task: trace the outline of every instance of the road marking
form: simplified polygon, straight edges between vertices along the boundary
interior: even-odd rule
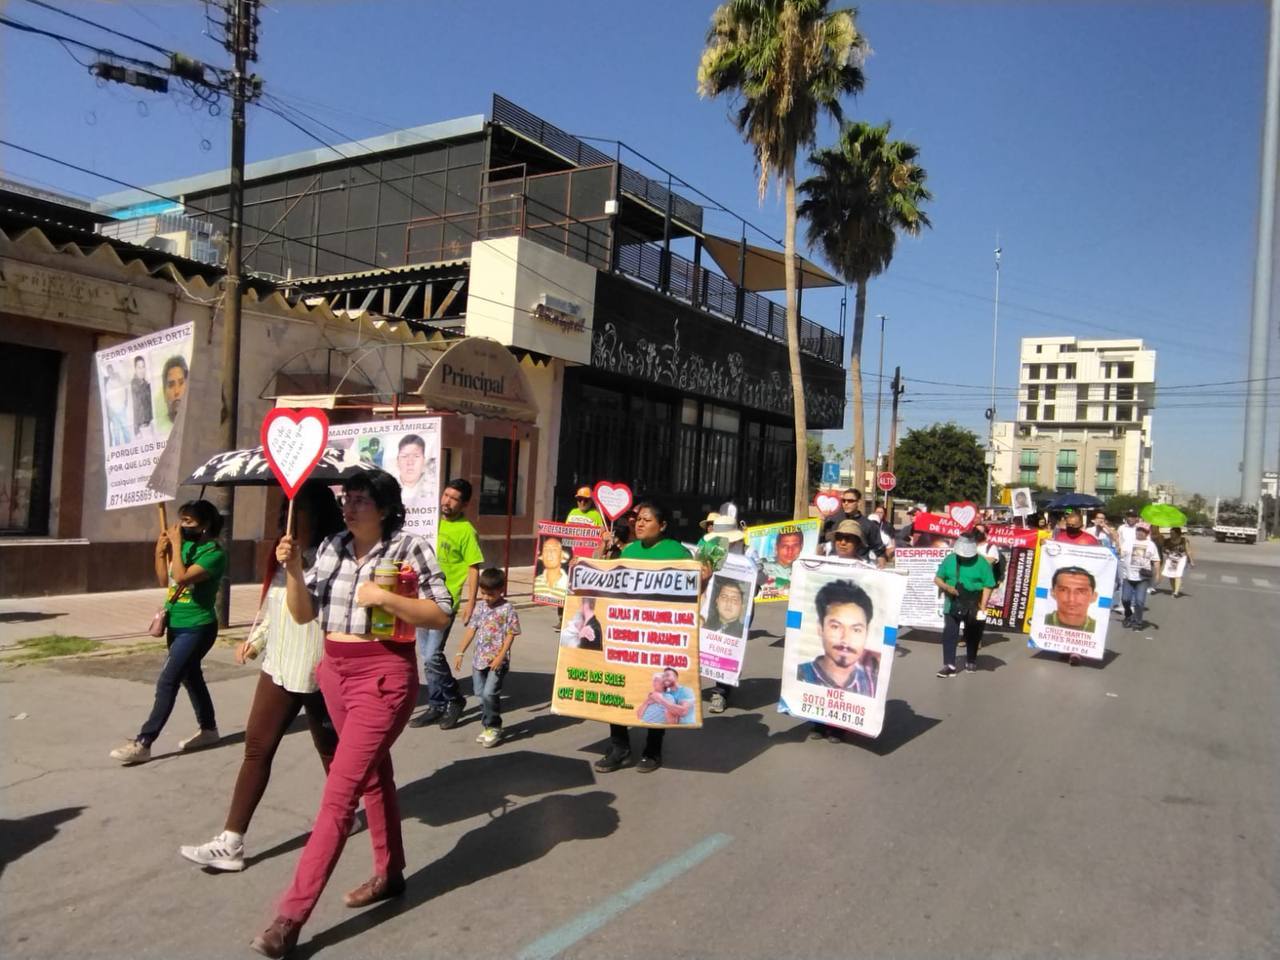
[[[1190,574],[1190,578],[1195,581],[1204,581],[1208,579],[1208,575],[1204,573],[1199,572],[1195,572]]]
[[[1230,575],[1220,575],[1220,580],[1225,584],[1235,585],[1239,583],[1238,577]]]
[[[550,960],[603,926],[611,920],[699,864],[730,843],[733,838],[721,832],[709,836],[697,844],[657,868],[631,886],[531,943],[518,954],[518,960]]]
[[[1264,588],[1270,588],[1272,585],[1268,579],[1254,577],[1256,578],[1251,578],[1251,582],[1256,586]]]

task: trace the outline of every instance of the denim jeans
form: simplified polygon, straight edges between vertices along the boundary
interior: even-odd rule
[[[1130,619],[1140,622],[1144,621],[1149,581],[1145,579],[1135,581],[1123,580],[1121,596],[1126,619]]]
[[[986,621],[978,621],[973,612],[963,616],[948,612],[945,616],[942,640],[944,666],[955,667],[960,628],[963,624],[966,647],[966,662],[976,662]]]
[[[464,700],[457,680],[453,674],[445,654],[444,649],[454,622],[452,617],[448,625],[441,629],[417,628],[416,633],[416,645],[419,658],[424,665],[428,705],[442,709],[450,703]]]
[[[196,627],[169,629],[167,640],[168,654],[157,681],[154,704],[150,715],[142,727],[137,739],[148,746],[158,738],[175,705],[179,685],[186,688],[194,709],[199,726],[203,730],[216,729],[214,706],[201,669],[201,660],[212,648],[217,638],[218,626],[217,622]]]
[[[503,682],[509,668],[509,663],[505,661],[497,670],[486,668],[473,667],[472,677],[473,683],[473,694],[480,699],[483,728],[502,729],[502,721],[500,706],[500,695]]]

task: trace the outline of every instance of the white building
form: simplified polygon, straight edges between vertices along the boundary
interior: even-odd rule
[[[1015,421],[996,424],[995,481],[1010,486],[1036,485],[1059,492],[1081,492],[1101,497],[1145,491],[1151,486],[1151,413],[1154,402],[1156,351],[1145,349],[1140,339],[1080,340],[1073,337],[1040,337],[1021,339],[1018,399]]]

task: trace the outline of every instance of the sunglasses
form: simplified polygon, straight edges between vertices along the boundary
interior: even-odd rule
[[[841,503],[857,503],[856,499],[852,498],[841,498]]]
[[[859,539],[851,534],[837,534],[834,538],[835,541],[840,542],[853,542]]]

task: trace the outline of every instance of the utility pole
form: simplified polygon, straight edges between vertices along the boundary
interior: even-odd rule
[[[895,471],[895,465],[899,415],[899,399],[905,388],[901,382],[900,366],[896,366],[893,381],[891,387],[892,400],[889,449],[888,456],[888,469],[891,474]],[[891,499],[887,491],[885,497],[886,516],[891,520],[893,507]]]
[[[1250,345],[1246,391],[1244,442],[1240,495],[1242,500],[1250,503],[1259,499],[1263,468],[1266,417],[1269,338],[1276,323],[1277,304],[1273,299],[1277,222],[1280,217],[1280,103],[1280,0],[1271,0],[1267,66],[1265,89],[1258,227],[1250,333]]]
[[[886,316],[879,313],[880,329],[879,360],[876,415],[874,472],[878,475],[881,469],[881,410],[883,390],[883,368],[885,329]]]
[[[1000,261],[1002,252],[997,233],[997,243],[994,253],[995,275],[995,291],[993,325],[992,358],[990,404],[986,414],[989,422],[988,444],[985,458],[986,462],[986,487],[985,506],[991,506],[993,478],[995,461],[994,427],[996,415],[997,346],[1000,287]]]
[[[223,303],[222,389],[220,423],[220,449],[227,451],[238,448],[238,418],[241,334],[243,185],[245,160],[245,107],[252,90],[257,93],[257,78],[247,77],[248,64],[256,59],[258,0],[227,0],[226,47],[234,58],[229,90],[232,100],[230,149],[228,254]],[[221,513],[228,558],[233,544],[234,504],[234,486],[222,487]],[[231,568],[228,563],[219,598],[219,619],[223,626],[228,625],[230,614]]]

